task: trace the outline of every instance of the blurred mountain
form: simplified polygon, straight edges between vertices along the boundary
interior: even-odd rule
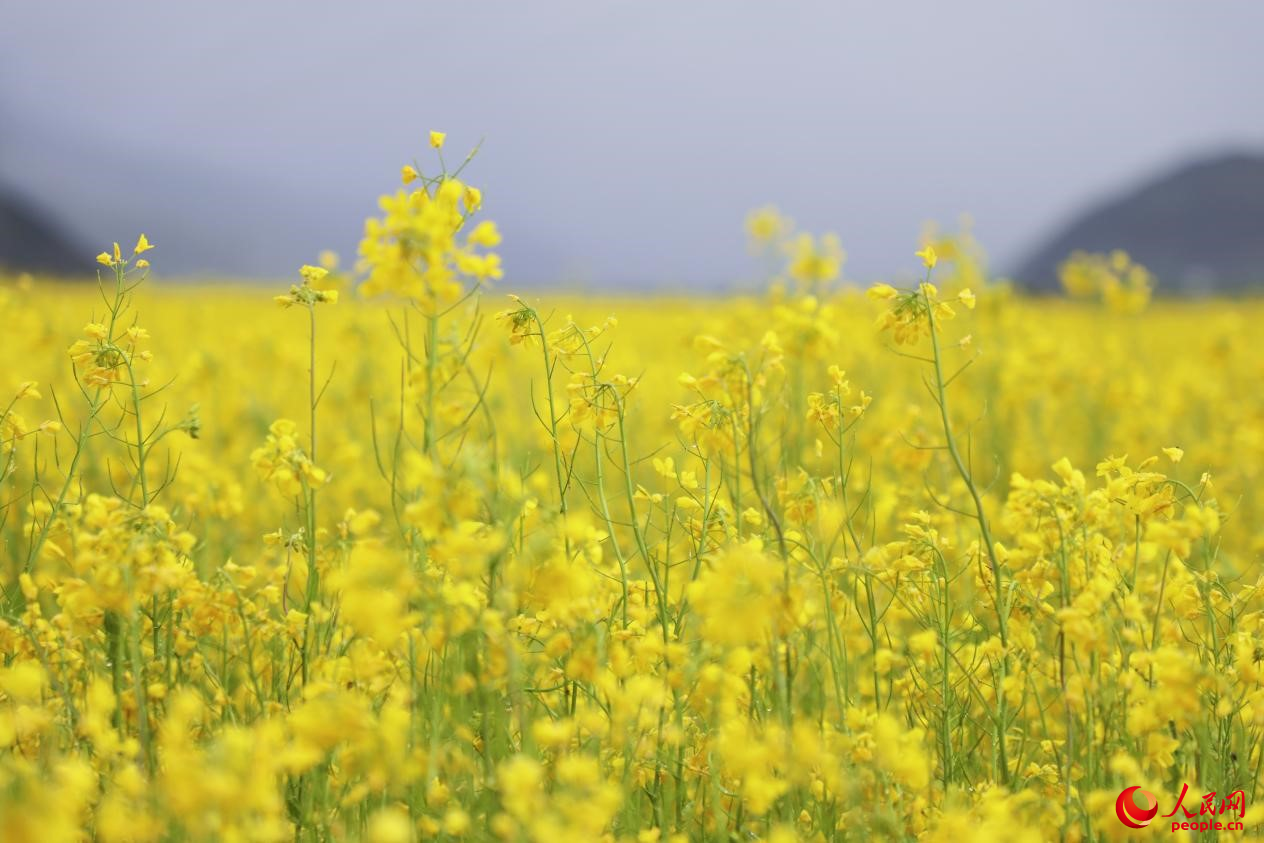
[[[81,273],[85,271],[80,259],[83,251],[72,236],[56,223],[52,217],[15,190],[0,185],[0,268],[17,271],[33,271],[54,274]]]
[[[116,240],[127,245],[142,231],[156,247],[150,259],[161,278],[241,279],[292,278],[299,265],[315,262],[321,250],[332,249],[340,255],[345,268],[353,265],[365,217],[377,213],[377,194],[398,187],[398,166],[380,163],[381,152],[361,153],[356,144],[348,144],[342,157],[345,166],[335,172],[313,165],[313,159],[288,167],[269,166],[266,157],[247,167],[225,160],[200,157],[179,145],[133,145],[104,130],[79,128],[0,102],[0,194],[34,198],[46,226],[62,233],[74,261],[49,267],[68,276],[92,277],[97,267],[93,257]],[[486,191],[495,201],[495,218],[507,237],[501,254],[514,273],[515,283],[585,280],[592,274],[543,222],[530,197],[515,199]],[[29,237],[0,215],[0,244]],[[0,248],[0,267],[6,263],[9,247]],[[488,160],[504,168],[505,161]]]
[[[197,159],[178,149],[132,147],[103,133],[88,133],[27,117],[20,121],[0,122],[0,187],[0,197],[32,197],[45,227],[62,233],[60,240],[74,260],[48,269],[90,278],[97,268],[93,257],[115,240],[128,245],[143,231],[156,247],[151,261],[162,276],[219,277],[290,277],[301,264],[314,262],[320,250],[331,247],[350,259],[364,215],[372,209],[372,194],[359,198],[325,188],[319,179],[266,172],[244,172],[218,162]],[[0,264],[9,257],[9,243],[25,239],[30,228],[13,227],[7,216],[0,218]]]
[[[1011,275],[1029,290],[1048,291],[1059,289],[1057,267],[1075,250],[1103,252],[1122,248],[1156,275],[1159,292],[1174,293],[1234,292],[1264,285],[1264,155],[1235,152],[1186,164],[1085,211],[1023,261]]]

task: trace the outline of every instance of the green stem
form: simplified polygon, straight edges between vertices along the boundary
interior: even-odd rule
[[[998,561],[983,501],[969,469],[964,463],[956,443],[951,424],[946,395],[946,385],[942,369],[941,351],[934,316],[934,305],[924,284],[922,289],[932,346],[937,399],[948,452],[959,475],[968,489],[973,502],[983,544],[990,565],[994,587],[994,600],[1002,649],[999,678],[996,689],[997,703],[997,744],[1002,783],[1008,784],[1009,776],[1005,739],[1007,717],[1004,685],[1008,672],[1008,646],[1007,625],[1000,565]]]

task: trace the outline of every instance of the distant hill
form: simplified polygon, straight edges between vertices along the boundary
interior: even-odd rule
[[[45,214],[18,193],[0,186],[0,269],[35,271],[57,274],[84,274],[85,259],[90,257],[88,250],[77,245],[74,240]]]
[[[78,259],[65,273],[91,279],[97,267],[93,257],[114,241],[131,242],[143,231],[156,247],[151,260],[160,277],[289,278],[303,263],[312,263],[321,249],[335,249],[350,263],[365,217],[376,209],[376,189],[396,184],[395,167],[382,167],[362,192],[327,189],[323,179],[295,175],[292,171],[260,173],[190,156],[178,146],[137,147],[68,124],[46,122],[23,111],[21,119],[8,119],[0,100],[0,197],[16,196],[35,209],[46,227],[68,234]],[[8,251],[0,251],[1,264]]]
[[[1058,289],[1057,267],[1073,250],[1100,251],[1123,249],[1155,273],[1160,293],[1228,292],[1264,286],[1264,154],[1233,154],[1202,160],[1179,168],[1083,213],[1016,267],[1012,276],[1029,290],[1048,291]]]

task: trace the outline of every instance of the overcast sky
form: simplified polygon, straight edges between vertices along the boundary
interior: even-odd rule
[[[488,213],[505,231],[506,284],[563,280],[621,285],[725,282],[752,274],[740,228],[747,209],[773,201],[807,228],[836,230],[848,251],[847,275],[862,280],[907,270],[921,224],[972,213],[977,233],[1002,269],[1084,204],[1196,155],[1263,146],[1264,3],[1071,0],[920,3],[593,2],[363,3],[50,0],[7,4],[0,18],[0,179],[59,212],[92,249],[144,227],[174,270],[283,275],[325,246],[351,251],[376,194],[395,187],[400,164],[426,156],[426,131],[446,130],[452,155],[486,138],[470,180],[484,188]]]

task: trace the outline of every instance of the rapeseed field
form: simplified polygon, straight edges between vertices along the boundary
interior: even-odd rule
[[[464,168],[427,174],[414,163],[366,226],[357,257],[314,256],[286,288],[163,285],[148,278],[165,245],[133,232],[98,256],[98,284],[9,276],[0,287],[0,585],[0,841],[535,841],[1123,840],[1192,823],[1254,826],[1264,757],[1264,377],[1262,301],[1174,301],[1126,254],[1067,256],[1063,297],[1031,298],[989,275],[984,254],[968,233],[910,233],[908,276],[862,290],[848,283],[838,240],[799,231],[771,207],[750,214],[747,229],[768,283],[756,293],[709,296],[566,295],[517,290],[497,255],[501,236]]]

